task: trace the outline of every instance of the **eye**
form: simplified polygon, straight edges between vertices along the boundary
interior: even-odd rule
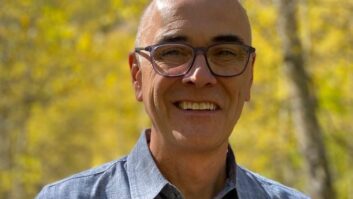
[[[175,56],[181,56],[185,54],[182,49],[176,48],[171,48],[173,49],[167,49],[163,50],[158,54],[162,57]]]
[[[246,49],[239,45],[231,44],[219,44],[221,45],[217,45],[210,48],[208,54],[209,61],[215,64],[220,65],[224,65],[232,63],[232,64],[237,63],[241,63],[245,61],[246,59]]]
[[[214,53],[214,56],[237,56],[237,53],[231,50],[225,49],[220,49]]]
[[[238,52],[233,50],[227,49],[218,49],[214,51],[210,54],[210,57],[214,60],[230,60],[228,61],[232,60],[240,58],[239,57]]]
[[[223,48],[218,48],[212,49],[211,53],[210,51],[210,56],[215,59],[233,59],[237,59],[235,58],[239,57],[239,51],[235,49],[230,48],[226,48],[222,47]]]
[[[156,62],[157,61],[163,63],[172,65],[183,64],[190,60],[192,56],[192,49],[189,49],[191,48],[185,46],[179,45],[167,44],[169,45],[164,45],[159,47],[154,51],[153,56]]]

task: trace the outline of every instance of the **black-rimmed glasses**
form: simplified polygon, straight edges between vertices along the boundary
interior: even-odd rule
[[[214,44],[205,48],[195,48],[187,44],[175,43],[165,43],[161,44],[153,45],[142,48],[135,48],[135,52],[139,54],[142,50],[150,52],[151,62],[155,71],[161,75],[169,77],[184,76],[192,68],[197,54],[201,52],[205,56],[208,67],[212,74],[223,77],[230,77],[242,74],[245,70],[250,58],[251,53],[255,52],[255,48],[246,45],[234,43],[220,43]]]

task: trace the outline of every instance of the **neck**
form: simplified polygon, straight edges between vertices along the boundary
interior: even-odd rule
[[[193,152],[174,149],[169,145],[165,145],[157,141],[152,135],[150,145],[150,149],[161,172],[168,180],[180,190],[186,199],[201,199],[213,198],[224,186],[226,179],[226,159],[228,146],[228,142],[218,148],[205,152]]]

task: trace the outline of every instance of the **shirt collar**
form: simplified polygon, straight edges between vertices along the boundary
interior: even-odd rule
[[[149,149],[148,144],[150,132],[149,130],[144,130],[137,143],[127,159],[127,174],[129,179],[129,183],[131,191],[131,197],[138,199],[153,199],[161,192],[163,188],[170,184],[166,178],[162,175],[157,166],[153,158]],[[234,153],[229,145],[227,156],[227,178],[226,183],[224,188],[215,198],[221,198],[234,189],[237,188],[238,191],[247,186],[243,181],[238,179],[245,177],[243,172],[239,171],[238,167],[236,163]],[[241,195],[241,193],[237,193]]]
[[[218,198],[222,198],[230,192],[235,189],[236,189],[236,164],[235,157],[230,145],[228,147],[226,167],[227,175],[226,183],[224,187],[221,192],[219,192],[215,198],[218,199]]]
[[[140,137],[135,147],[130,154],[127,159],[127,174],[129,179],[129,183],[131,191],[131,198],[142,199],[152,199],[156,197],[160,192],[168,183],[168,182],[163,176],[160,172],[155,163],[149,149],[148,145],[149,131],[145,130]]]
[[[268,198],[266,192],[261,185],[250,172],[239,166],[236,166],[236,186],[239,199],[244,199],[263,198]]]

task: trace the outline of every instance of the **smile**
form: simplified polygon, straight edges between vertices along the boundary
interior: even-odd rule
[[[183,110],[187,110],[204,111],[214,111],[218,109],[219,109],[218,105],[210,102],[193,102],[185,101],[181,101],[176,103],[177,107]]]

